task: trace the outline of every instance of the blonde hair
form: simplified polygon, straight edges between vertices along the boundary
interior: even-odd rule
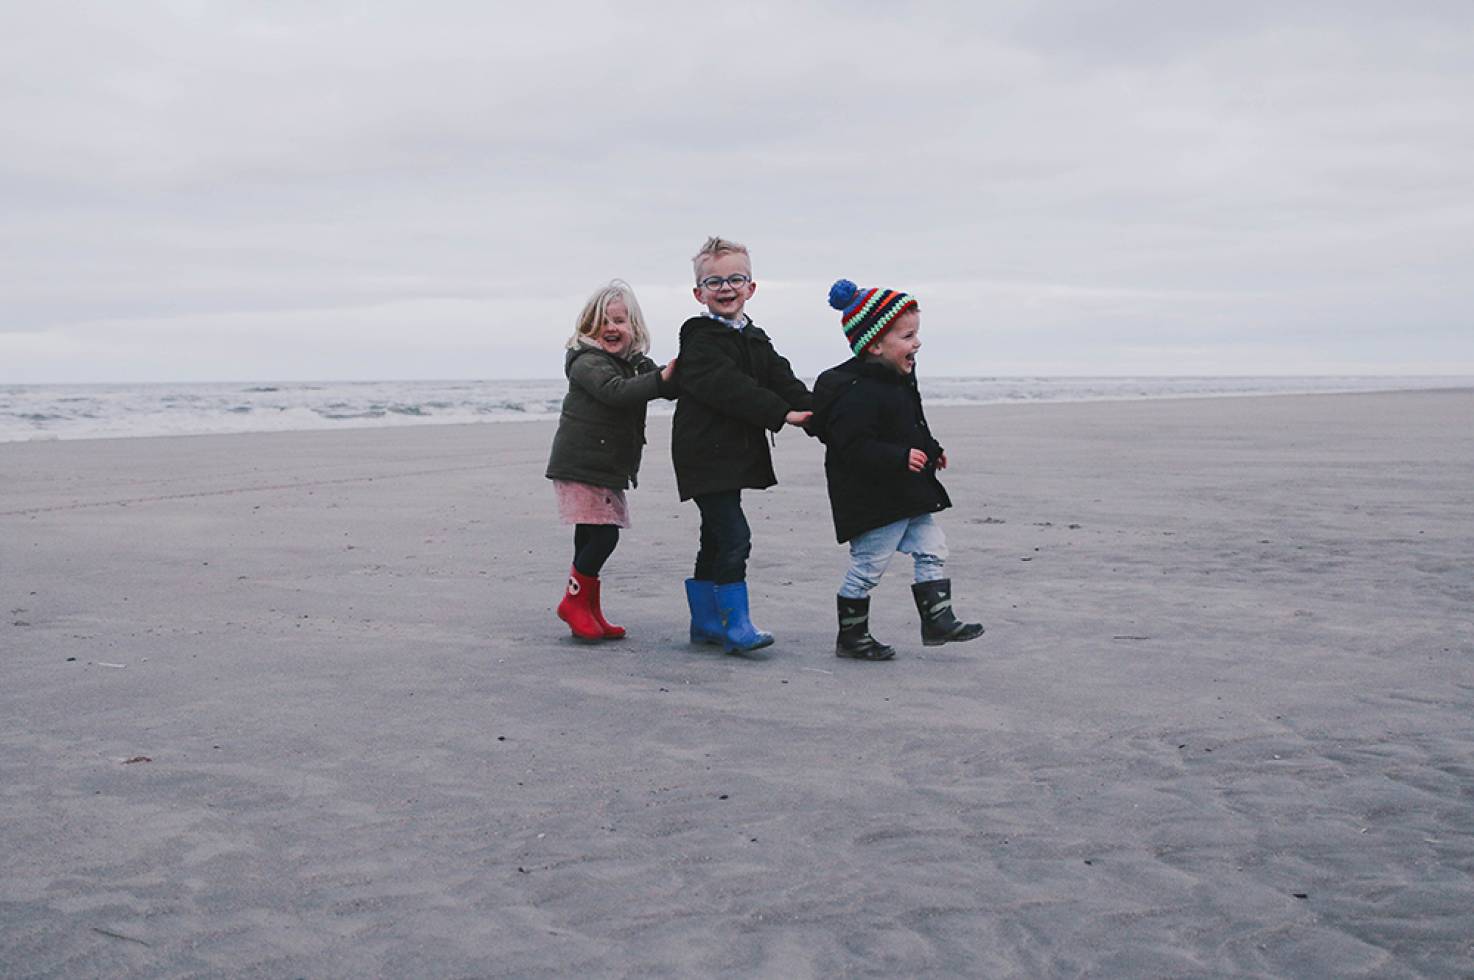
[[[692,258],[694,274],[698,281],[701,277],[703,261],[709,258],[713,259],[721,255],[735,253],[748,257],[749,269],[751,264],[750,255],[746,246],[742,244],[716,236],[711,236],[706,241],[696,255]]]
[[[629,318],[631,341],[624,355],[645,354],[650,350],[650,338],[641,309],[631,287],[624,280],[614,279],[609,284],[598,289],[587,301],[577,319],[575,332],[564,346],[568,349],[576,349],[582,346],[597,346],[596,334],[601,330],[607,314],[608,307],[617,300],[625,305]]]

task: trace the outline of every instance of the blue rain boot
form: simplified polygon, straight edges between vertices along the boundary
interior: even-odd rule
[[[723,630],[723,643],[726,654],[745,653],[771,645],[774,641],[772,634],[757,629],[750,621],[748,592],[745,580],[716,586],[714,590],[717,609],[720,613]]]
[[[690,642],[696,644],[724,645],[723,627],[717,604],[712,580],[685,579],[685,586],[691,613]]]

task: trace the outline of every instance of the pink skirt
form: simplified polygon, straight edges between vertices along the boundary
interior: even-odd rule
[[[560,517],[564,524],[581,524],[612,525],[622,528],[631,527],[625,490],[600,487],[573,481],[553,480]]]

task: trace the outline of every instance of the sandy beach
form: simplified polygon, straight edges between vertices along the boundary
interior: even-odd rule
[[[619,643],[578,645],[553,616],[572,548],[543,475],[551,423],[0,444],[0,975],[7,977],[707,976],[1471,977],[1474,956],[1474,390],[935,409],[928,414],[948,453],[950,567],[959,611],[989,628],[978,642],[922,648],[902,559],[874,595],[874,634],[899,648],[895,662],[868,665],[834,658],[834,595],[846,553],[832,538],[818,444],[792,431],[777,438],[778,488],[748,495],[754,620],[779,638],[763,659],[746,660],[687,645],[684,593],[697,533],[696,507],[676,501],[666,418],[653,418],[632,528],[604,572],[604,609],[632,635]]]

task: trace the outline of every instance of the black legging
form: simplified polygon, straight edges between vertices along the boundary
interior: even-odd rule
[[[614,525],[576,524],[574,538],[575,552],[573,562],[574,568],[581,574],[596,578],[603,566],[617,546],[619,537],[619,528]]]

